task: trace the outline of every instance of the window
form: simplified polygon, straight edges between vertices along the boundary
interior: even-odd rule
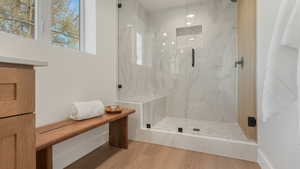
[[[80,20],[81,22],[80,8],[81,4],[80,0],[52,0],[52,14],[51,39],[52,43],[56,46],[65,47],[69,48],[80,49],[80,44],[81,36],[80,29],[81,25]]]
[[[0,31],[2,31],[30,38],[34,38],[35,30],[35,0],[0,0]]]
[[[140,33],[136,33],[136,51],[137,59],[136,64],[139,65],[143,65],[143,38],[141,34]]]
[[[18,35],[43,41],[48,43],[50,41],[55,46],[69,48],[78,50],[92,54],[96,54],[96,0],[0,0],[0,31]]]

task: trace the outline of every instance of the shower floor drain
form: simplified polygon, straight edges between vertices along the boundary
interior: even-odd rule
[[[198,128],[193,128],[193,131],[198,132],[200,132],[200,129]]]

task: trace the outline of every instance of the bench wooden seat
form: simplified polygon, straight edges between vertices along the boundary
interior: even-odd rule
[[[119,114],[104,114],[103,116],[87,120],[79,121],[69,120],[65,120],[60,122],[37,128],[36,131],[36,137],[37,165],[37,169],[52,169],[52,145],[59,143],[73,137],[81,134],[90,130],[101,126],[105,124],[109,123],[109,144],[115,147],[128,149],[128,116],[136,111],[135,110],[129,109],[125,109]]]

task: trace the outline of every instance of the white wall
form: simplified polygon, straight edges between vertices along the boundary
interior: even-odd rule
[[[286,112],[282,112],[278,115],[270,119],[267,123],[259,122],[259,140],[260,158],[263,158],[269,162],[269,168],[272,167],[275,169],[299,169],[300,163],[299,156],[300,158],[300,140],[298,136],[298,117],[296,110],[286,110]],[[262,90],[266,61],[267,53],[270,43],[272,37],[272,33],[274,28],[275,20],[279,10],[279,5],[284,0],[264,0],[262,1],[258,0],[258,54],[257,58],[258,64],[257,81],[258,89],[258,106],[259,116],[262,120],[261,104]]]
[[[79,52],[69,49],[51,47],[46,41],[38,41],[21,38],[3,33],[0,34],[0,55],[12,57],[21,57],[35,59],[44,60],[49,62],[49,66],[45,68],[37,68],[37,98],[36,121],[38,126],[65,119],[70,111],[70,104],[75,101],[97,99],[101,99],[107,104],[113,102],[116,98],[115,81],[114,77],[115,73],[116,39],[116,0],[97,0],[97,54],[93,55]],[[64,167],[97,147],[106,140],[106,127],[97,129],[58,145],[54,147],[54,169],[60,169]]]

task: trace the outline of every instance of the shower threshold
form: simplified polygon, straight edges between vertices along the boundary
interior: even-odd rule
[[[243,133],[240,127],[237,123],[228,123],[212,121],[199,121],[191,119],[187,119],[174,117],[165,117],[150,128],[160,130],[171,132],[178,132],[178,128],[182,129],[182,133],[195,135],[202,136],[214,137],[238,141],[249,142],[255,142],[250,140],[243,134]]]

